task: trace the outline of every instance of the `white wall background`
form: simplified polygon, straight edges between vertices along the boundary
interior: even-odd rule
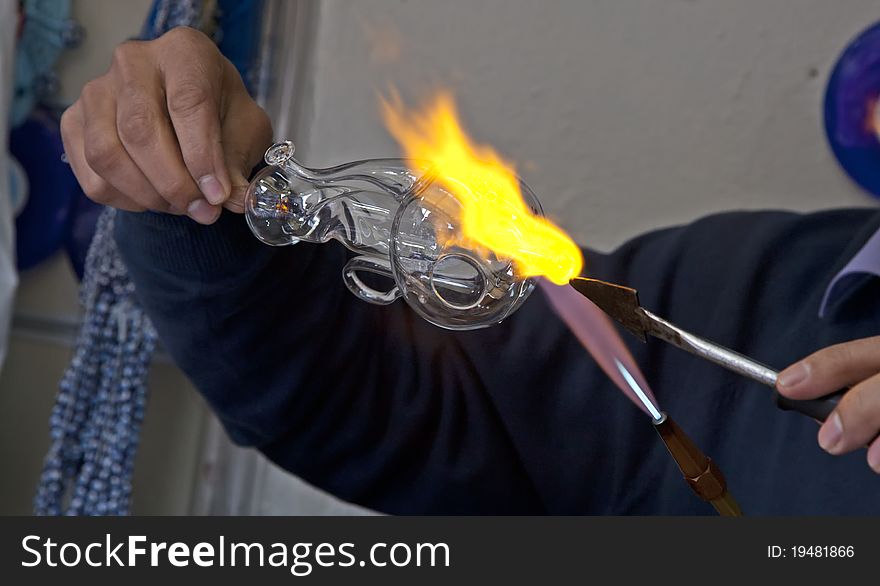
[[[725,209],[778,207],[804,210],[835,206],[872,204],[840,172],[824,140],[820,112],[824,86],[834,60],[853,34],[880,18],[880,5],[874,0],[668,0],[653,2],[630,0],[361,0],[324,0],[319,3],[311,78],[299,82],[312,97],[296,137],[301,158],[321,165],[396,153],[378,114],[376,93],[392,85],[412,99],[440,85],[452,87],[471,134],[514,160],[551,215],[583,244],[607,249],[640,232]]]

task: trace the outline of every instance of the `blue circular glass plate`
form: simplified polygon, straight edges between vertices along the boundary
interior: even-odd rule
[[[62,247],[70,222],[73,199],[80,189],[70,167],[61,160],[63,147],[57,120],[48,114],[38,110],[23,123],[10,132],[10,152],[18,161],[26,173],[30,189],[26,204],[16,219],[16,243],[17,263],[19,270],[25,270],[38,264],[53,254]]]
[[[824,121],[827,139],[840,165],[855,182],[875,197],[880,197],[880,116],[874,113],[880,101],[880,22],[861,33],[847,46],[836,63],[827,85],[824,103]]]

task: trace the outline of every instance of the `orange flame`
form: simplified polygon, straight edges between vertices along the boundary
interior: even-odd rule
[[[430,162],[438,182],[456,198],[461,206],[461,228],[464,244],[489,249],[499,257],[513,259],[518,275],[523,277],[544,276],[560,286],[580,274],[584,259],[579,248],[564,231],[545,218],[535,215],[524,202],[514,168],[488,146],[474,144],[466,134],[459,123],[454,101],[449,93],[441,92],[422,112],[408,111],[396,97],[390,101],[382,100],[384,118],[389,131],[402,147],[406,157]]]

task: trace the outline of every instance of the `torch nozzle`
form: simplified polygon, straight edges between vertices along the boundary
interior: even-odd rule
[[[684,476],[685,480],[694,492],[703,500],[711,503],[721,516],[742,516],[742,511],[727,489],[726,481],[721,471],[714,462],[703,453],[675,422],[665,413],[661,413],[661,417],[654,420],[654,427]]]

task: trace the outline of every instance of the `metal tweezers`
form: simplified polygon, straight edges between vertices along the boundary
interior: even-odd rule
[[[823,422],[835,408],[846,389],[841,390],[821,398],[810,400],[792,400],[779,394],[776,390],[777,371],[753,359],[706,339],[688,332],[642,307],[639,302],[637,289],[590,278],[575,278],[570,281],[571,286],[595,304],[613,319],[645,343],[648,335],[655,337],[686,351],[774,389],[774,400],[780,409],[796,411]]]

